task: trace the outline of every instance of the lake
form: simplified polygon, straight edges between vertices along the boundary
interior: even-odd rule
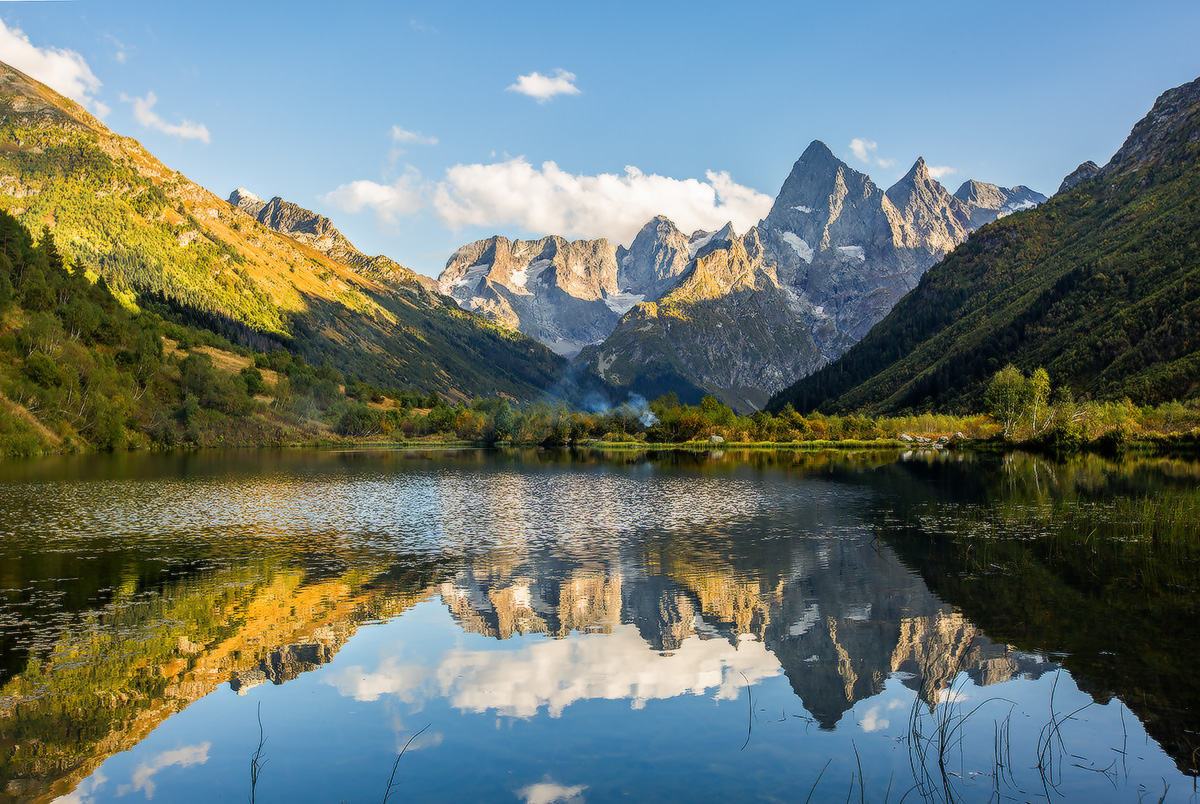
[[[0,463],[0,801],[489,801],[534,804],[624,801],[1195,801],[1200,742],[1200,465],[1184,461],[921,453],[450,451],[263,451],[160,455],[95,455]]]

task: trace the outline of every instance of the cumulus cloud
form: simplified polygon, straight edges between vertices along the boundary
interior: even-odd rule
[[[928,166],[928,172],[934,179],[941,180],[943,177],[951,175],[957,172],[955,168],[948,166]]]
[[[15,27],[10,28],[0,19],[0,60],[12,66],[89,109],[98,117],[103,117],[111,110],[93,97],[99,90],[101,83],[79,53],[65,49],[35,47],[24,32]]]
[[[876,153],[878,146],[877,142],[860,138],[853,138],[849,144],[850,150],[858,160],[867,164],[872,164],[884,168],[889,168],[895,165],[895,159],[878,157]]]
[[[357,213],[366,208],[373,210],[380,219],[390,223],[401,217],[412,214],[427,206],[425,186],[418,171],[409,165],[404,175],[390,184],[383,184],[367,180],[360,180],[344,184],[319,198],[345,212]]]
[[[138,123],[144,126],[181,139],[196,139],[206,144],[210,143],[210,135],[205,125],[196,123],[185,119],[178,124],[171,124],[162,119],[153,109],[158,100],[154,92],[150,91],[145,97],[130,97],[123,94],[120,96],[122,101],[133,105],[134,116]]]
[[[494,228],[515,226],[533,233],[592,238],[602,237],[628,244],[649,218],[665,214],[684,231],[715,230],[732,221],[735,231],[744,232],[768,213],[773,198],[734,181],[727,172],[707,171],[706,180],[678,179],[644,172],[628,165],[623,174],[573,175],[550,161],[535,167],[521,156],[490,164],[459,164],[447,169],[441,182],[425,181],[412,165],[392,184],[361,180],[342,185],[320,198],[337,208],[354,214],[370,208],[387,224],[431,206],[441,223],[455,229],[467,226]]]
[[[544,103],[558,95],[577,95],[582,91],[574,85],[577,75],[560,68],[556,70],[552,76],[546,76],[536,72],[519,76],[516,82],[505,89],[535,98],[540,103]]]
[[[534,232],[554,233],[572,237],[605,237],[618,242],[629,242],[650,217],[661,214],[670,218],[684,231],[717,229],[732,220],[736,231],[744,232],[769,212],[772,198],[733,181],[727,172],[707,172],[705,181],[646,174],[634,166],[627,166],[623,174],[575,175],[561,169],[552,161],[536,167],[520,156],[500,163],[459,165],[449,168],[434,192],[433,207],[442,222],[453,228],[469,225],[489,227],[515,225]]]

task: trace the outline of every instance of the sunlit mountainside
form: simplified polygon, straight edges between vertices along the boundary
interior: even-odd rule
[[[291,237],[283,236],[159,162],[135,140],[117,136],[77,104],[7,65],[0,67],[0,206],[36,232],[48,224],[62,250],[73,262],[102,277],[132,304],[162,304],[177,317],[216,330],[263,351],[282,345],[316,363],[329,359],[345,372],[386,387],[418,387],[463,396],[500,393],[526,399],[550,385],[563,362],[542,345],[463,310],[441,295],[429,291],[414,273],[392,262],[381,271],[377,260],[347,265]]]

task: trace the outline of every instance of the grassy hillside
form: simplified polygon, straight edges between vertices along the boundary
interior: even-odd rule
[[[459,396],[495,392],[519,398],[534,397],[551,384],[565,363],[542,345],[470,314],[398,273],[399,281],[378,281],[272,230],[160,163],[134,140],[116,136],[80,107],[14,69],[0,64],[0,206],[34,231],[50,225],[61,250],[74,264],[105,278],[112,290],[129,305],[150,304],[172,320],[199,324],[261,351],[281,345],[315,363],[328,359],[367,380],[390,387],[414,386]]]
[[[1044,366],[1055,384],[1069,387],[1078,398],[1129,399],[1141,405],[1200,396],[1200,113],[1193,107],[1170,135],[1159,138],[1171,146],[1155,153],[1152,163],[1122,164],[1036,208],[983,227],[926,274],[917,288],[901,300],[888,316],[842,358],[773,397],[768,406],[775,411],[790,403],[799,410],[887,412],[930,409],[957,411],[982,409],[984,387],[993,374],[1009,362],[1026,371]]]

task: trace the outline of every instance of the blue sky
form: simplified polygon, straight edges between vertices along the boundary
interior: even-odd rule
[[[1200,76],[1200,2],[1149,0],[1133,7],[1116,2],[702,3],[227,3],[0,2],[0,60],[32,59],[63,92],[83,99],[116,132],[137,138],[164,162],[223,197],[240,185],[266,198],[276,194],[328,215],[357,246],[435,276],[457,246],[489,234],[603,236],[626,243],[639,225],[660,210],[689,230],[733,218],[740,232],[763,211],[808,142],[821,138],[842,158],[886,188],[923,155],[951,191],[968,178],[1053,192],[1063,176],[1086,158],[1105,163],[1160,92]]]

